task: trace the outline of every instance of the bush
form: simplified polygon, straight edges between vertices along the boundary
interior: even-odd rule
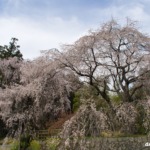
[[[18,150],[19,148],[19,141],[15,140],[14,140],[11,145],[11,150]]]
[[[82,99],[86,99],[84,100],[90,99],[90,98],[94,100],[94,102],[96,105],[96,109],[98,110],[102,108],[102,107],[107,108],[108,106],[108,105],[103,99],[99,94],[98,96],[98,94],[95,88],[94,88],[90,86],[84,85],[83,87],[78,90],[75,94],[73,101],[73,111],[77,111],[82,104],[83,104]]]
[[[29,147],[31,138],[31,135],[27,134],[25,134],[21,136],[20,139],[20,145],[21,149],[25,149]]]
[[[40,150],[41,148],[40,143],[38,141],[34,140],[33,139],[30,143],[30,145],[29,150]]]
[[[80,99],[80,94],[77,92],[76,91],[73,101],[73,112],[76,112],[80,106],[80,102],[81,104]]]
[[[122,101],[120,96],[116,95],[110,95],[110,98],[115,105],[117,105],[121,103]]]
[[[0,116],[0,139],[1,139],[5,138],[8,132],[8,131],[4,122],[2,119],[2,116]]]
[[[144,126],[144,122],[146,118],[146,112],[143,106],[141,105],[140,104],[137,108],[138,114],[136,119],[137,121],[136,125],[137,127],[137,133],[140,134],[146,134],[146,128]]]

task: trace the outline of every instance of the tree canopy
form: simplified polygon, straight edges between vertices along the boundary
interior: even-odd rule
[[[105,101],[111,106],[111,100],[108,92],[113,92],[119,95],[123,102],[129,102],[133,101],[133,96],[137,90],[141,88],[143,85],[141,81],[146,80],[145,75],[146,73],[150,72],[149,64],[150,52],[150,38],[145,34],[139,31],[134,21],[128,20],[127,21],[126,25],[122,26],[118,24],[115,20],[111,20],[101,26],[101,28],[95,31],[90,31],[89,34],[82,37],[73,44],[69,45],[64,45],[62,52],[57,51],[53,52],[53,57],[61,63],[64,67],[68,68],[77,74],[85,82],[92,86],[96,89],[98,94],[102,96]],[[136,87],[132,85],[136,83]]]
[[[0,46],[0,96],[0,122],[5,124],[4,128],[9,130],[10,135],[15,136],[27,131],[28,127],[33,128],[30,130],[45,128],[47,122],[56,120],[64,114],[70,113],[72,112],[73,98],[77,91],[83,96],[78,97],[80,108],[73,119],[67,123],[63,134],[70,135],[77,129],[77,131],[84,131],[84,136],[93,135],[98,136],[101,131],[105,130],[139,133],[144,133],[149,131],[150,127],[150,111],[149,113],[150,104],[148,100],[135,102],[139,90],[144,89],[147,93],[149,92],[150,62],[150,40],[149,36],[141,32],[136,26],[135,22],[128,20],[124,26],[119,25],[114,19],[102,25],[98,30],[91,31],[86,35],[82,37],[72,44],[64,45],[60,51],[56,49],[51,49],[43,52],[41,56],[31,61],[23,60],[22,55],[17,44],[17,39],[13,38],[9,46]],[[120,101],[119,104],[114,103],[114,96],[117,95]],[[99,105],[97,108],[97,101],[99,101]],[[78,124],[79,120],[82,122]]]

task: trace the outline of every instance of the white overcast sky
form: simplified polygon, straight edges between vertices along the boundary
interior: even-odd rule
[[[73,42],[83,35],[87,33],[89,29],[94,29],[99,28],[100,24],[110,20],[112,17],[119,21],[120,23],[125,22],[126,16],[134,20],[139,21],[139,25],[141,29],[145,32],[149,34],[150,32],[150,0],[0,0],[0,45],[4,45],[8,44],[11,38],[15,37],[19,39],[18,43],[21,47],[20,49],[25,59],[32,59],[40,55],[40,50],[45,50],[53,48],[59,48],[61,44],[68,44]]]

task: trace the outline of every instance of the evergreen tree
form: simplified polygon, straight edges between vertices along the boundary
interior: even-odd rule
[[[0,46],[0,58],[3,59],[7,59],[11,57],[16,57],[20,60],[24,59],[21,57],[23,56],[20,51],[19,48],[21,47],[18,45],[17,44],[18,39],[16,38],[12,38],[9,44],[9,45]]]
[[[16,38],[12,38],[9,44],[9,45],[0,46],[0,87],[4,88],[6,84],[7,85],[10,85],[14,83],[19,83],[19,71],[20,65],[23,59],[23,55],[21,53],[19,49],[21,47],[18,45],[17,44],[18,39]]]

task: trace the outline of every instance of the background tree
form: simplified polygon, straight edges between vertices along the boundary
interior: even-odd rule
[[[9,44],[9,45],[0,46],[0,58],[3,59],[7,59],[11,57],[16,57],[20,60],[24,59],[21,57],[23,56],[20,51],[19,48],[21,47],[18,45],[17,44],[18,39],[16,38],[12,38]]]
[[[4,46],[0,46],[0,87],[5,88],[5,86],[10,86],[12,84],[16,84],[16,83],[18,84],[20,80],[20,70],[19,72],[21,63],[22,59],[23,60],[22,56],[23,56],[20,51],[19,48],[21,46],[17,45],[17,43],[18,39],[14,38],[12,38],[12,39],[8,46],[6,45]]]

